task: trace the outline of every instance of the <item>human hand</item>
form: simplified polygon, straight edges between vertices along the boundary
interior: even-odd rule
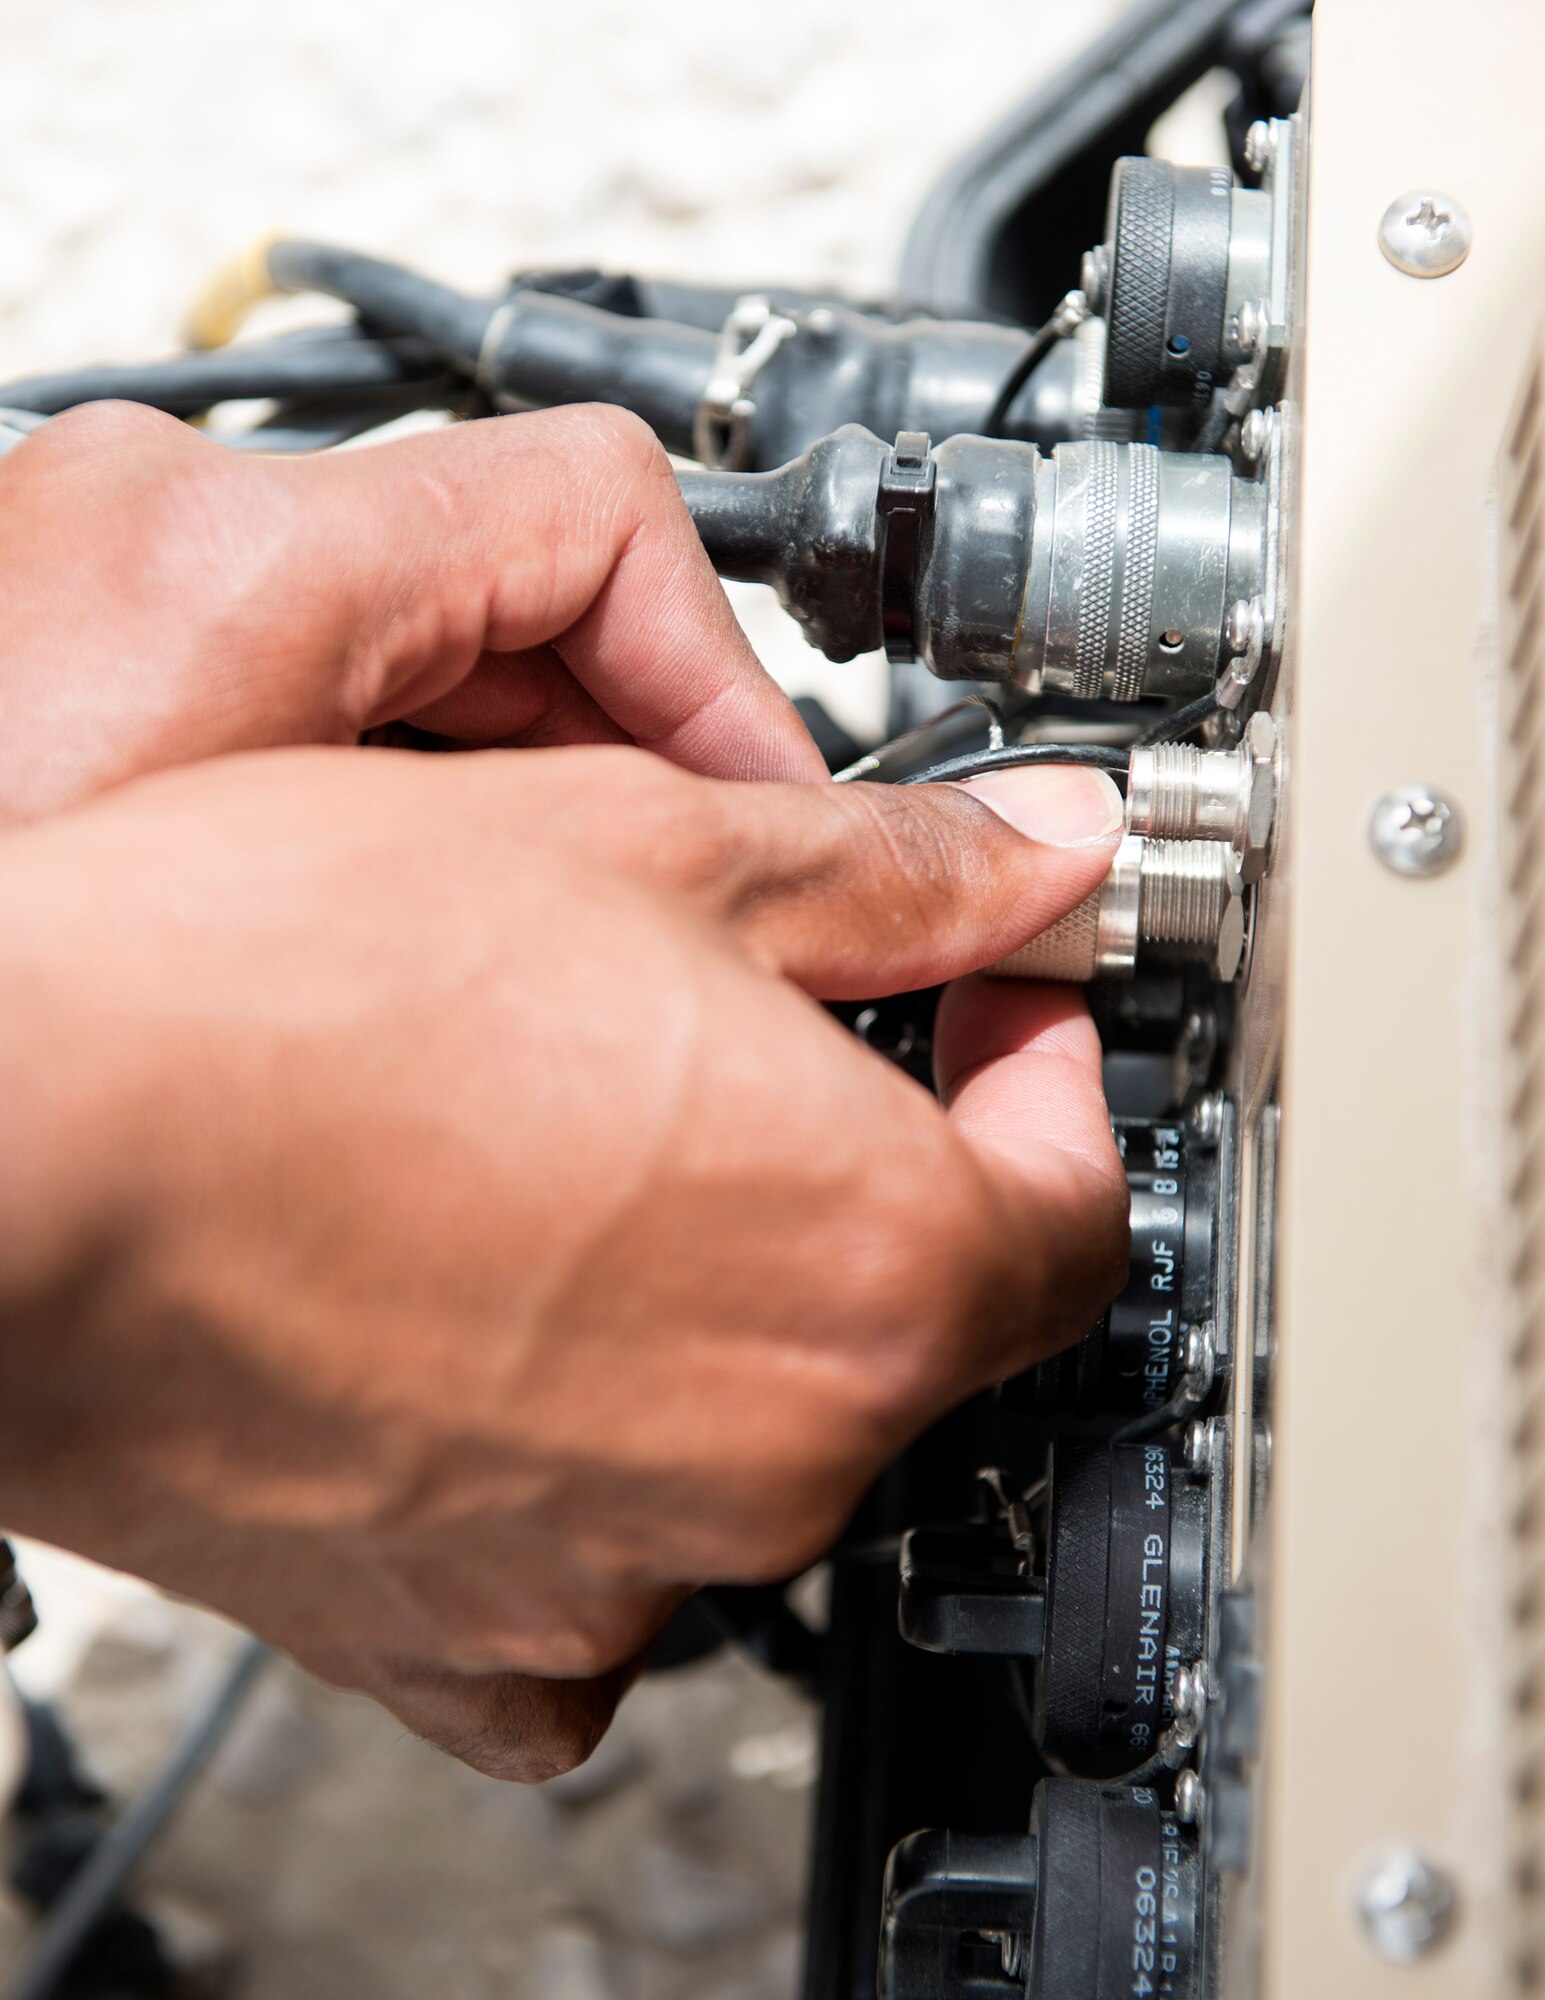
[[[638,743],[691,770],[732,778],[825,778],[825,769],[794,709],[754,658],[704,554],[663,451],[642,423],[620,411],[589,406],[486,421],[360,450],[293,459],[237,453],[158,413],[127,404],[87,405],[43,426],[0,463],[0,564],[7,628],[0,660],[0,824],[38,817],[142,773],[238,749],[352,742],[365,730],[402,718],[457,742],[477,744]]]
[[[1042,769],[997,775],[969,789],[712,784],[625,748],[447,759],[319,749],[236,759],[143,781],[0,842],[0,913],[9,979],[0,1037],[8,1136],[0,1157],[0,1519],[227,1610],[330,1679],[372,1691],[415,1728],[500,1776],[544,1776],[587,1753],[649,1637],[693,1585],[788,1575],[824,1550],[871,1477],[939,1413],[1083,1331],[1121,1278],[1127,1198],[1100,1090],[1098,1044],[1077,995],[979,980],[954,989],[939,1024],[943,1108],[812,1004],[928,985],[996,960],[1085,897],[1109,867],[1120,802],[1096,774]]]

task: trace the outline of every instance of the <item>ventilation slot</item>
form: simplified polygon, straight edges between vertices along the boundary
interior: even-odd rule
[[[1545,1964],[1545,1826],[1545,1260],[1535,1247],[1545,1241],[1545,906],[1545,631],[1545,377],[1538,354],[1519,401],[1504,460],[1502,583],[1505,669],[1502,688],[1503,798],[1507,909],[1503,927],[1507,1024],[1506,1137],[1513,1386],[1510,1481],[1512,1643],[1509,1662],[1511,1962],[1514,1994],[1538,1993]]]

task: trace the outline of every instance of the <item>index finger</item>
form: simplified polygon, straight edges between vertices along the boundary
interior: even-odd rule
[[[293,468],[327,503],[316,508],[306,549],[315,595],[346,620],[368,728],[421,710],[476,673],[481,656],[550,649],[594,701],[635,742],[694,772],[726,778],[824,779],[826,768],[792,704],[755,657],[704,551],[662,448],[643,424],[623,411],[589,406],[489,420]]]
[[[982,1162],[1001,1197],[1040,1251],[1036,1352],[1014,1357],[1017,1368],[1087,1334],[1122,1283],[1129,1246],[1129,1195],[1103,1092],[1100,1042],[1081,990],[977,975],[948,986],[940,1000],[934,1035],[936,1080],[951,1121]]]

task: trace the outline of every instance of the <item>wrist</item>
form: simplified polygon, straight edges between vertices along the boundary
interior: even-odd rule
[[[148,1100],[141,1051],[129,1056],[127,1023],[118,1018],[113,970],[89,943],[102,926],[84,866],[72,866],[71,848],[84,845],[45,829],[7,836],[0,844],[0,1087],[5,1107],[3,1147],[0,1151],[0,1521],[35,1533],[57,1533],[49,1496],[79,1479],[91,1408],[113,1400],[116,1386],[101,1374],[90,1330],[119,1285],[133,1231],[129,1187],[145,1163],[148,1134],[141,1112]]]

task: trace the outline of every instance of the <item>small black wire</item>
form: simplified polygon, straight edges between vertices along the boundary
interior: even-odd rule
[[[1213,453],[1219,450],[1233,418],[1228,406],[1224,392],[1220,390],[1214,396],[1206,418],[1199,431],[1192,448],[1199,453]]]
[[[1036,743],[964,754],[893,781],[902,785],[960,781],[999,770],[1045,763],[1082,766],[1104,770],[1120,782],[1125,780],[1130,752],[1112,745]]]
[[[1009,411],[1035,369],[1063,336],[1062,327],[1053,319],[1046,322],[1032,337],[1000,389],[983,422],[980,435],[991,438],[1000,436]]]
[[[1217,689],[1213,689],[1198,699],[1174,711],[1147,730],[1139,740],[1146,745],[1159,744],[1180,740],[1207,721],[1220,707]]]

